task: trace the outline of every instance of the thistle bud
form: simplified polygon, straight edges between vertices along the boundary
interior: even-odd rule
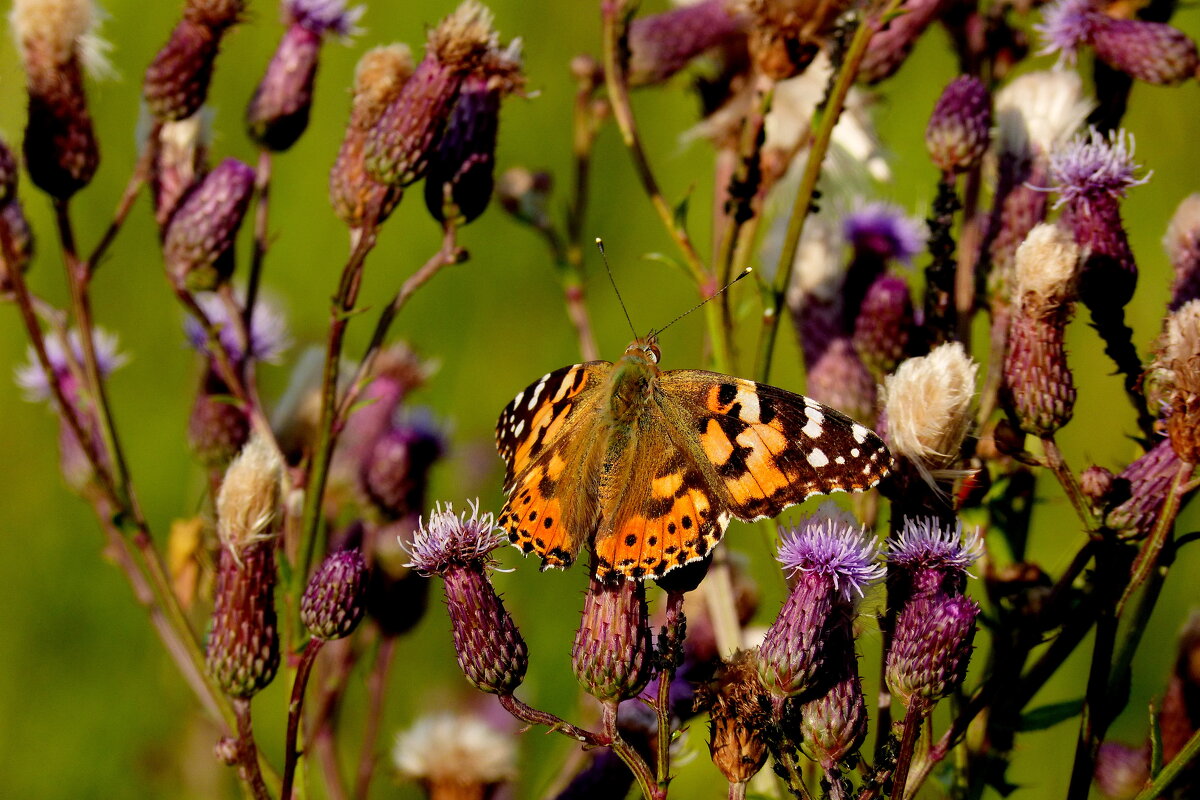
[[[636,696],[648,684],[652,671],[653,647],[645,595],[645,582],[625,578],[614,584],[602,583],[593,574],[585,599],[581,622],[572,647],[572,665],[575,675],[588,693],[603,701],[617,701]]]
[[[23,275],[31,264],[34,251],[34,243],[32,231],[25,216],[20,201],[15,198],[0,206],[0,269],[0,295],[12,291],[11,278],[11,270],[18,269]]]
[[[10,203],[16,196],[19,173],[18,165],[13,153],[4,141],[0,139],[0,206],[4,206]]]
[[[194,401],[188,423],[188,444],[196,456],[205,466],[216,467],[226,464],[239,452],[249,439],[250,423],[246,413],[233,398],[229,387],[210,365],[205,371],[199,391]]]
[[[904,279],[890,275],[881,275],[869,287],[856,319],[852,342],[859,357],[873,375],[880,378],[894,370],[907,354],[914,326],[914,314],[911,293]]]
[[[417,513],[423,507],[430,469],[445,451],[446,447],[443,435],[426,415],[412,414],[407,419],[392,427],[377,440],[362,466],[361,487],[377,508],[388,518],[398,518],[410,513]]]
[[[1004,373],[1010,407],[1023,431],[1033,435],[1046,436],[1053,434],[1071,418],[1076,394],[1072,376],[1067,364],[1064,340],[1065,327],[1070,317],[1080,251],[1071,234],[1053,225],[1043,224],[1034,228],[1017,251],[1013,309],[1008,346],[1004,360]]]
[[[1188,301],[1200,298],[1200,194],[1191,194],[1181,202],[1170,222],[1163,244],[1174,270],[1174,280],[1172,285],[1169,309],[1173,312]]]
[[[490,60],[483,72],[467,76],[463,81],[459,95],[431,160],[425,183],[425,200],[430,213],[439,221],[457,217],[463,224],[477,218],[487,206],[493,191],[494,157],[501,99],[519,86],[521,80],[519,54],[516,44],[502,55]]]
[[[958,459],[962,444],[972,423],[970,408],[974,396],[977,365],[958,342],[942,344],[924,357],[906,359],[884,382],[888,443],[893,452],[908,459],[927,480],[936,472],[947,469]]]
[[[324,640],[341,639],[351,634],[364,617],[366,609],[365,599],[367,579],[366,564],[359,550],[343,550],[329,555],[318,568],[310,580],[301,600],[300,611],[301,621],[314,636]]]
[[[1092,465],[1083,470],[1078,478],[1081,492],[1095,510],[1102,516],[1104,511],[1110,504],[1117,488],[1116,483],[1116,476],[1104,466]]]
[[[1100,60],[1136,79],[1158,85],[1174,85],[1194,77],[1200,64],[1195,43],[1182,32],[1166,24],[1133,19],[1116,19],[1110,16],[1093,0],[1058,0],[1045,9],[1043,23],[1035,27],[1047,42],[1039,54],[1059,54],[1064,61],[1073,64],[1080,47],[1090,45]]]
[[[246,116],[249,135],[262,146],[273,151],[285,151],[297,141],[307,127],[312,101],[320,45],[324,36],[331,33],[347,40],[354,32],[354,25],[365,9],[362,5],[347,10],[344,0],[286,0],[283,9],[284,22],[287,28],[247,108]]]
[[[350,119],[335,162],[330,174],[330,198],[335,212],[342,221],[352,228],[381,223],[391,214],[401,198],[402,191],[377,182],[367,175],[364,159],[364,148],[368,133],[378,122],[386,109],[398,96],[413,72],[412,56],[408,46],[401,44],[373,48],[361,57],[356,68]]]
[[[203,108],[191,116],[180,120],[162,123],[159,129],[157,145],[150,171],[149,181],[151,194],[154,199],[155,217],[161,232],[165,230],[179,205],[191,190],[208,172],[208,146],[211,135],[207,112]]]
[[[873,34],[860,68],[860,79],[868,83],[877,83],[893,75],[908,57],[920,36],[939,15],[944,5],[943,0],[906,0],[898,7],[901,12],[888,20],[882,29]]]
[[[737,5],[729,0],[700,0],[700,2],[679,6],[664,12],[635,18],[628,28],[629,61],[627,68],[627,79],[630,86],[644,86],[662,83],[687,66],[690,61],[706,51],[744,35],[746,20],[739,12]]]
[[[237,233],[250,202],[255,179],[254,169],[231,157],[218,165],[186,199],[172,218],[164,239],[163,251],[169,276],[176,284],[194,291],[213,290],[230,278],[234,269],[233,248]]]
[[[1168,316],[1164,332],[1159,342],[1158,355],[1151,369],[1151,373],[1157,394],[1162,397],[1167,409],[1166,425],[1172,446],[1181,460],[1194,465],[1200,463],[1200,299],[1190,301]]]
[[[925,141],[933,163],[947,175],[969,171],[979,163],[989,145],[991,122],[991,105],[986,86],[975,76],[963,75],[951,82],[939,97],[925,132]]]
[[[739,651],[721,666],[711,684],[701,687],[697,696],[697,707],[705,710],[709,713],[710,754],[713,762],[731,784],[744,784],[757,774],[765,762],[768,752],[764,734],[770,719],[770,707],[769,696],[758,678],[753,651]]]
[[[26,74],[29,105],[24,140],[25,163],[33,183],[56,200],[66,200],[90,182],[99,164],[99,152],[83,86],[83,61],[86,51],[96,55],[105,47],[94,37],[96,14],[92,0],[15,0],[11,18]]]
[[[978,532],[968,534],[960,523],[944,526],[932,518],[916,519],[906,517],[898,534],[887,542],[887,606],[895,612],[905,607],[916,597],[962,594],[966,586],[967,568],[983,554],[983,544]]]
[[[494,797],[499,786],[517,777],[517,750],[514,739],[474,715],[440,713],[419,718],[411,728],[397,735],[392,752],[392,761],[401,776],[420,782],[430,800],[466,800],[470,798],[484,799]]]
[[[927,703],[949,695],[962,684],[968,666],[979,608],[975,602],[963,595],[917,597],[900,612],[891,645],[888,651],[885,678],[890,691],[901,698],[907,705],[918,699]]]
[[[495,526],[492,513],[479,514],[477,504],[473,505],[471,515],[456,516],[448,503],[444,510],[438,505],[427,522],[422,523],[409,549],[411,560],[409,566],[426,575],[438,574],[442,576],[458,663],[468,681],[482,691],[497,694],[510,694],[522,683],[528,664],[528,650],[520,633],[488,578],[487,571],[493,563],[490,553],[506,541]]]
[[[806,393],[815,399],[840,410],[846,414],[869,425],[874,423],[876,408],[876,381],[862,361],[849,338],[843,336],[833,340],[816,362],[808,368]]]
[[[1163,439],[1119,474],[1118,479],[1129,485],[1129,498],[1111,510],[1106,519],[1107,526],[1118,532],[1123,538],[1138,540],[1150,535],[1159,520],[1171,484],[1180,469],[1181,461],[1170,439]]]
[[[475,0],[464,0],[457,10],[447,17],[430,33],[425,57],[394,100],[388,105],[367,135],[364,147],[364,161],[367,172],[374,179],[390,186],[403,187],[423,177],[446,120],[457,99],[465,76],[478,70],[498,49],[498,36],[492,29],[492,14]]]
[[[250,441],[226,471],[216,503],[218,536],[221,543],[212,624],[206,651],[208,669],[222,689],[232,696],[246,698],[255,694],[273,680],[279,665],[279,639],[274,608],[276,515],[280,494],[281,460],[271,444],[257,437]]]
[[[1107,741],[1100,745],[1096,758],[1094,777],[1095,784],[1106,796],[1115,800],[1131,800],[1139,794],[1150,778],[1150,768],[1148,747],[1134,747],[1115,741]]]
[[[806,754],[828,771],[832,770],[841,762],[858,751],[866,737],[869,719],[858,671],[858,660],[854,650],[853,639],[848,633],[838,637],[842,642],[836,649],[841,652],[831,654],[829,688],[818,696],[803,703],[800,708],[801,746]]]
[[[158,52],[148,68],[144,79],[143,96],[152,114],[159,121],[177,121],[191,116],[199,110],[206,100],[215,60],[221,40],[230,27],[239,21],[244,8],[244,0],[187,0],[182,18],[173,31],[166,45]]]
[[[779,614],[768,630],[759,649],[758,672],[763,684],[778,696],[794,695],[829,686],[831,650],[827,645],[837,637],[830,634],[844,628],[855,614],[855,602],[869,585],[883,576],[883,567],[876,563],[878,548],[853,521],[851,517],[824,509],[783,535],[777,558],[796,581]]]

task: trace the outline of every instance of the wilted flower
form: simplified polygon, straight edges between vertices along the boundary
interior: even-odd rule
[[[323,561],[311,578],[301,599],[300,612],[301,622],[317,637],[324,640],[338,639],[349,635],[360,623],[366,611],[367,567],[360,551],[352,549],[334,552]]]
[[[839,15],[850,5],[845,2],[815,3],[810,0],[746,0],[745,6],[748,17],[748,49],[757,69],[773,80],[780,81],[797,76],[807,68],[822,48]]]
[[[634,579],[622,579],[614,584],[604,583],[592,575],[585,599],[581,622],[572,647],[572,666],[577,678],[588,693],[603,701],[615,701],[634,697],[645,688],[652,674],[653,649],[645,593],[645,582]]]
[[[516,777],[517,750],[513,738],[499,731],[475,715],[442,713],[419,718],[409,730],[398,734],[392,750],[392,762],[401,775],[422,784],[431,800],[463,800],[468,797],[482,800],[491,797],[500,785]]]
[[[731,784],[746,783],[762,768],[768,754],[765,732],[770,719],[770,705],[767,693],[758,677],[753,652],[739,651],[721,666],[712,682],[700,688],[697,697],[697,706],[709,713],[710,754],[713,762]]]

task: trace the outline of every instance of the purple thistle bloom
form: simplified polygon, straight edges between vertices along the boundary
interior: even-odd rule
[[[284,22],[301,26],[319,36],[329,33],[342,37],[354,36],[360,32],[356,25],[366,11],[366,7],[361,5],[346,9],[346,0],[286,0],[283,5]]]
[[[277,364],[292,343],[285,315],[275,303],[265,297],[259,296],[252,315],[249,336],[251,357],[258,361]],[[244,357],[237,327],[230,318],[230,308],[220,296],[209,294],[196,296],[198,303],[214,326],[218,329],[221,344],[234,362],[241,362]],[[209,355],[207,335],[198,321],[189,315],[183,323],[189,345],[198,352]]]
[[[1043,22],[1033,26],[1046,42],[1037,55],[1046,55],[1059,54],[1061,61],[1070,65],[1074,64],[1080,47],[1091,43],[1092,34],[1104,15],[1097,8],[1093,0],[1058,0],[1046,7],[1043,12]]]
[[[833,515],[823,508],[821,512],[805,520],[797,527],[783,533],[777,556],[789,578],[798,572],[821,575],[827,578],[844,603],[853,603],[856,597],[863,597],[865,589],[885,575],[885,568],[877,561],[881,551],[876,541],[867,535],[864,528],[856,528],[848,515]]]
[[[942,593],[960,594],[965,585],[968,567],[983,554],[983,543],[977,531],[967,535],[960,521],[945,527],[936,517],[915,518],[905,517],[902,529],[896,537],[888,540],[886,558],[888,565],[888,606],[892,609],[900,609],[914,596]]]
[[[1104,197],[1120,199],[1129,187],[1145,184],[1153,173],[1138,178],[1135,174],[1141,167],[1133,162],[1134,140],[1133,135],[1120,130],[1112,132],[1108,137],[1093,127],[1088,134],[1076,136],[1064,147],[1051,155],[1050,170],[1060,196],[1054,207],[1092,202]]]
[[[469,518],[465,512],[461,516],[454,513],[452,504],[437,504],[427,520],[422,519],[411,544],[404,547],[411,557],[406,566],[426,575],[443,574],[452,567],[489,566],[496,562],[489,554],[508,541],[496,524],[492,512],[479,513],[478,500],[469,503],[471,510]]]
[[[51,386],[31,345],[28,349],[28,362],[15,369],[15,380],[29,402],[48,401],[52,396]],[[58,335],[51,333],[45,337],[45,349],[52,368],[60,381],[70,377],[69,365],[72,360],[77,364],[83,364],[83,349],[78,330],[73,329],[67,334],[72,357],[68,358],[67,347]],[[118,336],[96,327],[93,336],[96,356],[101,376],[105,377],[128,362],[128,356],[118,352]]]
[[[846,241],[857,250],[866,250],[883,259],[891,259],[907,264],[924,248],[925,238],[923,226],[905,213],[899,206],[888,202],[874,201],[860,203],[843,219],[843,233]]]

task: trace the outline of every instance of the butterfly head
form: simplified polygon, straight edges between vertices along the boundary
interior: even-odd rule
[[[661,352],[658,344],[657,333],[653,331],[646,336],[637,338],[626,348],[625,357],[631,360],[640,360],[652,365],[657,365],[661,357]]]

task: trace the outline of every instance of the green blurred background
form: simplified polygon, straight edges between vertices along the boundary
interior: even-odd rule
[[[45,408],[25,402],[7,375],[26,353],[15,308],[0,312],[0,440],[5,468],[0,494],[0,603],[6,622],[0,641],[0,797],[209,797],[234,788],[211,757],[212,729],[197,721],[197,708],[116,569],[103,559],[101,537],[87,507],[68,492],[57,472],[57,422]],[[501,466],[491,446],[495,415],[514,393],[548,370],[579,359],[552,268],[540,240],[493,209],[461,234],[472,260],[437,277],[406,309],[393,330],[442,366],[415,402],[432,407],[453,429],[453,452],[436,471],[432,497],[459,503],[476,496],[491,510],[499,507]],[[111,380],[111,394],[145,510],[160,537],[176,519],[196,514],[205,491],[202,473],[186,453],[185,422],[198,370],[180,335],[181,314],[164,281],[149,204],[142,199],[97,276],[94,305],[102,326],[118,332],[132,361]],[[296,342],[289,364],[305,345],[323,340],[330,297],[347,250],[347,232],[328,207],[325,180],[345,124],[353,65],[366,47],[395,40],[421,46],[426,28],[454,7],[451,2],[375,0],[361,23],[367,32],[350,47],[329,43],[323,52],[312,125],[294,150],[276,159],[266,290],[287,308]],[[598,52],[599,16],[595,3],[498,1],[490,3],[503,38],[523,37],[531,98],[508,101],[501,129],[498,165],[548,169],[559,179],[556,214],[569,179],[572,84],[566,62],[578,52]],[[1149,185],[1134,189],[1123,207],[1143,275],[1130,320],[1144,349],[1158,330],[1171,276],[1159,240],[1178,201],[1200,187],[1193,154],[1200,131],[1200,92],[1194,83],[1178,89],[1135,87],[1126,126],[1136,134],[1138,161],[1156,173]],[[107,0],[105,33],[120,77],[88,85],[104,160],[96,179],[73,203],[79,238],[88,249],[103,230],[135,161],[141,74],[178,17],[176,2]],[[600,135],[587,235],[604,235],[628,307],[639,329],[661,324],[691,303],[695,293],[678,272],[641,256],[671,250],[611,126]],[[541,574],[513,551],[500,556],[515,571],[496,577],[531,646],[531,675],[523,690],[527,701],[573,719],[581,715],[568,655],[586,576],[579,570]],[[954,69],[943,32],[933,29],[900,74],[882,86],[875,117],[896,178],[877,193],[923,215],[937,180],[922,147],[925,118]],[[1090,329],[1076,321],[1069,334],[1081,401],[1061,440],[1069,463],[1123,467],[1133,455],[1131,414]],[[391,680],[381,744],[424,712],[479,703],[455,667],[445,614],[436,600],[416,632],[402,641]],[[669,199],[693,190],[693,238],[706,244],[712,156],[706,144],[679,145],[679,133],[694,122],[696,104],[681,81],[635,98],[648,149]],[[254,161],[256,153],[242,129],[242,111],[281,31],[274,3],[255,1],[249,23],[232,31],[219,61],[209,105],[215,110],[213,156]],[[1175,567],[1135,668],[1134,696],[1112,733],[1136,741],[1144,735],[1147,701],[1161,693],[1173,658],[1173,637],[1195,600],[1200,557],[1186,550]],[[377,306],[436,249],[440,233],[414,191],[387,225],[368,267],[363,302]],[[1020,739],[1012,779],[1021,785],[1016,797],[1059,797],[1065,789],[1075,730],[1074,721]],[[1035,517],[1034,554],[1052,574],[1062,570],[1082,536],[1058,488],[1047,484]],[[28,279],[36,291],[61,302],[65,296],[48,203],[24,181],[22,194],[38,239],[38,256]],[[565,739],[530,734],[521,739],[521,797],[539,796],[573,748]],[[9,36],[0,37],[0,135],[16,149],[23,126],[23,76]],[[750,555],[764,592],[758,623],[770,622],[782,597],[782,583],[765,556],[760,533],[736,525],[726,541]],[[723,783],[708,761],[703,730],[696,728],[687,745],[695,756],[673,788],[673,797],[724,797]],[[594,282],[590,305],[602,353],[616,358],[630,336],[607,282]],[[675,327],[662,345],[667,368],[702,365],[700,314]],[[275,685],[255,701],[261,743],[271,755],[280,753],[286,699]],[[1038,698],[1048,703],[1082,695],[1086,662],[1076,657]],[[354,674],[342,751],[354,756],[361,729],[364,677]],[[790,332],[783,332],[773,382],[802,390],[799,363]],[[416,797],[415,787],[395,783],[385,762],[371,796]],[[266,398],[277,397],[287,381],[288,365],[260,369]],[[864,636],[869,693],[875,689],[876,635]],[[353,324],[347,353],[361,353],[370,325]],[[1199,15],[1189,7],[1176,22],[1196,36]],[[754,293],[747,287],[735,300],[752,317]],[[1180,519],[1181,532],[1197,527],[1191,509]]]

